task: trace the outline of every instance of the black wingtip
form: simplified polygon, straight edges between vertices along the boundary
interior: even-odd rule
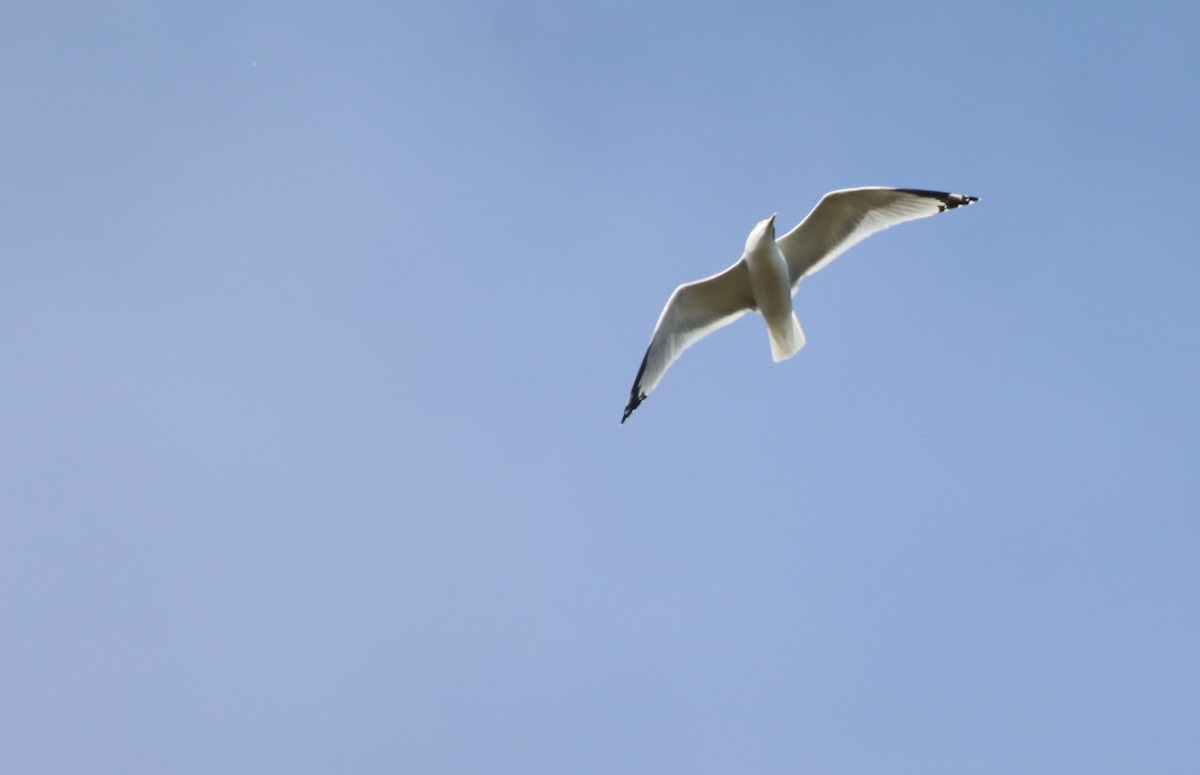
[[[641,380],[646,368],[650,351],[648,347],[636,375],[630,394],[629,400],[625,408],[621,421],[622,425],[646,397],[646,393],[640,390]]]
[[[939,210],[943,212],[961,206],[965,206],[978,201],[978,197],[954,193],[917,189],[897,189],[903,192],[919,196],[937,199],[940,203]]]
[[[632,392],[630,398],[624,410],[621,420],[622,425],[638,407],[646,397],[644,393],[640,395]]]

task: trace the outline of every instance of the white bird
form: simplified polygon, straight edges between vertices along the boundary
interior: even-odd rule
[[[623,413],[622,424],[660,382],[666,371],[685,349],[708,334],[731,323],[750,311],[758,311],[765,320],[773,357],[776,362],[789,358],[802,348],[806,338],[793,311],[792,298],[803,278],[816,272],[846,250],[872,234],[899,223],[925,217],[978,201],[975,196],[915,189],[865,187],[828,192],[802,222],[779,239],[775,239],[774,215],[756,225],[748,237],[742,257],[733,266],[711,277],[679,286],[670,296],[658,320]]]

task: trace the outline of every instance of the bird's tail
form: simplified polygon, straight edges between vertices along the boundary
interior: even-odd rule
[[[773,360],[777,362],[788,359],[797,353],[805,345],[805,335],[794,312],[785,324],[777,328],[768,325],[768,330]]]

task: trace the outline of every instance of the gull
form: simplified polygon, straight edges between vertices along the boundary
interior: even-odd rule
[[[872,234],[899,223],[922,218],[978,201],[978,197],[920,189],[865,187],[827,192],[804,220],[780,238],[775,237],[775,214],[757,224],[747,238],[743,255],[734,265],[716,275],[677,287],[663,308],[634,382],[621,421],[622,425],[660,382],[668,368],[689,346],[716,330],[730,324],[751,310],[759,313],[765,321],[773,359],[777,362],[790,358],[805,345],[805,337],[793,309],[792,298],[801,280],[822,268],[846,250]]]

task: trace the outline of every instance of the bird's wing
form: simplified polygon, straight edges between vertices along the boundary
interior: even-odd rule
[[[671,295],[661,314],[631,390],[630,397],[622,418],[622,423],[653,390],[674,360],[689,346],[713,331],[731,323],[755,307],[748,269],[744,261],[740,260],[726,270],[708,278],[679,286]]]
[[[843,252],[875,232],[903,222],[933,215],[943,211],[974,202],[978,198],[959,194],[912,189],[870,187],[834,191],[826,194],[800,224],[778,239],[777,244],[786,259],[793,293],[802,277],[816,272]]]

